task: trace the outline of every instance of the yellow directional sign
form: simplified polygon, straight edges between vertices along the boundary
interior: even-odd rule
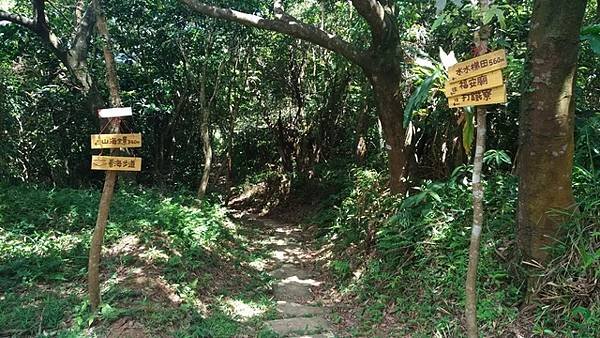
[[[451,66],[448,70],[449,78],[449,82],[455,82],[466,78],[470,78],[482,74],[507,67],[506,50],[498,50]]]
[[[91,170],[101,170],[124,171],[141,171],[142,159],[137,157],[125,157],[103,156],[92,156]]]
[[[473,106],[494,104],[503,103],[507,102],[506,89],[506,85],[501,85],[503,86],[473,92],[451,97],[448,98],[450,107],[453,108],[469,106]]]
[[[99,134],[91,135],[91,149],[103,149],[126,148],[137,148],[141,147],[142,143],[142,137],[140,133],[133,134]]]
[[[445,93],[447,97],[455,96],[486,89],[498,87],[503,85],[503,78],[501,70],[497,70],[492,72],[479,75],[469,78],[457,81],[458,82],[450,82],[446,84],[445,89]]]

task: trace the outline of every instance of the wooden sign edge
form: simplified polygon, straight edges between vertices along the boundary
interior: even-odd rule
[[[452,106],[450,103],[452,98],[453,98],[464,95],[473,93],[473,92],[452,96],[453,97],[448,97],[449,108],[454,109],[454,108],[458,108],[472,106],[480,106],[498,104],[502,104],[507,102],[507,89],[506,84],[502,84],[504,85],[493,87],[494,88],[481,89],[483,90],[499,88],[503,88],[504,92],[503,99],[500,101],[487,102],[479,104],[475,104],[471,103],[462,105]]]

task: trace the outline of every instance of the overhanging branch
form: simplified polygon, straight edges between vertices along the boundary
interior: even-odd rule
[[[92,82],[87,66],[86,61],[89,41],[95,21],[95,13],[92,6],[89,6],[84,15],[73,32],[73,40],[69,49],[62,43],[60,38],[52,31],[49,24],[46,19],[45,8],[45,4],[43,0],[31,0],[32,6],[33,18],[28,18],[19,14],[15,14],[0,10],[0,21],[8,21],[21,26],[29,30],[34,33],[50,48],[52,52],[79,82],[83,87],[85,93],[91,88]]]
[[[281,7],[277,7],[276,20],[267,19],[254,15],[234,10],[208,5],[195,0],[180,0],[195,11],[210,17],[236,22],[243,25],[277,32],[311,42],[341,55],[350,61],[364,68],[368,65],[368,58],[363,51],[358,50],[355,47],[334,34],[325,31],[315,26],[304,23],[284,13]]]
[[[35,27],[35,22],[31,19],[20,15],[7,12],[3,10],[0,10],[0,21],[8,21],[18,25],[20,25],[28,29],[33,30]]]

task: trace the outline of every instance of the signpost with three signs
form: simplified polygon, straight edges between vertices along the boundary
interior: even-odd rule
[[[445,87],[445,93],[449,101],[449,106],[452,108],[503,103],[507,102],[506,87],[503,80],[502,69],[507,67],[507,63],[505,50],[498,50],[454,65],[448,68],[448,82]]]
[[[91,149],[109,149],[132,148],[140,148],[142,144],[142,137],[140,133],[132,133],[128,134],[95,134],[91,135]],[[129,157],[103,156],[101,154],[92,156],[91,167],[92,170],[132,171],[141,171],[142,160],[138,157]],[[130,106],[125,108],[119,108],[103,109],[99,110],[98,115],[103,118],[115,119],[119,119],[126,116],[132,116],[132,110]]]

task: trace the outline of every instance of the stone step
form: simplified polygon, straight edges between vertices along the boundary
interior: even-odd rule
[[[284,264],[279,268],[270,272],[269,275],[277,279],[284,279],[292,277],[296,277],[299,279],[309,279],[315,275],[307,271],[296,265],[292,264]]]
[[[293,336],[312,335],[330,331],[329,330],[329,326],[326,320],[322,317],[295,317],[297,318],[292,318],[273,320],[265,322],[265,327],[281,336],[286,336],[295,335]]]
[[[311,306],[301,304],[293,302],[282,301],[278,301],[276,307],[277,312],[282,318],[303,317],[308,317],[325,314],[325,310],[321,307]]]

